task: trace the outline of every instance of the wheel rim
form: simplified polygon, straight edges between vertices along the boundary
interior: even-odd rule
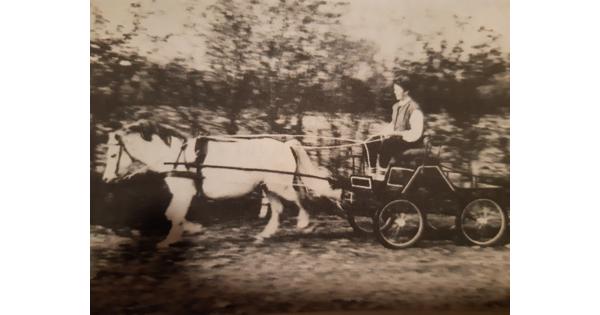
[[[379,214],[378,220],[380,223],[379,233],[384,240],[391,245],[399,247],[407,246],[416,241],[421,233],[422,231],[424,222],[421,214],[418,208],[412,202],[405,200],[395,200],[386,205]]]
[[[471,202],[466,206],[461,215],[461,229],[464,236],[470,241],[475,244],[482,245],[489,245],[498,241],[502,236],[506,228],[506,220],[501,208],[497,203],[489,199],[478,199]]]
[[[352,218],[357,228],[363,232],[368,233],[373,233],[374,231],[373,225],[373,221],[371,217],[366,217],[356,216]]]

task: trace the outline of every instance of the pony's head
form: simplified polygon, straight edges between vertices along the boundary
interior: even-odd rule
[[[112,182],[125,176],[140,168],[138,164],[143,164],[151,170],[160,171],[166,155],[174,150],[171,145],[174,137],[183,140],[184,136],[174,129],[149,121],[144,120],[127,125],[116,131],[109,133],[107,142],[108,148],[103,179],[106,182]]]

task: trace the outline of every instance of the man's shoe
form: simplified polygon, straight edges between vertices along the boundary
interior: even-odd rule
[[[373,175],[373,179],[378,181],[382,181],[384,180],[387,169],[383,168],[377,168],[376,172]]]
[[[371,177],[374,178],[377,176],[377,172],[376,168],[369,168],[367,171],[366,175]]]

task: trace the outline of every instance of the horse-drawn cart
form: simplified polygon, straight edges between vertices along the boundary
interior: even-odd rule
[[[506,240],[508,231],[509,191],[509,181],[502,178],[479,176],[451,169],[443,165],[438,158],[442,146],[434,143],[430,137],[426,137],[423,148],[408,150],[398,163],[390,163],[382,180],[377,180],[370,176],[371,162],[366,145],[371,141],[351,141],[347,139],[330,138],[327,140],[342,140],[350,143],[328,146],[304,146],[305,149],[319,152],[336,148],[351,153],[355,151],[348,149],[359,147],[360,154],[346,155],[352,163],[346,163],[351,170],[351,176],[334,179],[301,173],[267,169],[249,169],[216,165],[192,164],[196,169],[209,168],[233,169],[247,171],[290,174],[300,178],[328,179],[343,187],[341,206],[349,223],[357,234],[366,235],[374,235],[386,248],[399,249],[410,247],[423,238],[427,231],[436,230],[436,226],[428,219],[428,215],[442,215],[455,217],[453,227],[456,232],[457,241],[473,245],[486,246],[496,245]],[[470,187],[462,187],[454,184],[449,177],[452,173],[470,177]],[[224,136],[235,139],[255,138],[251,136]],[[283,135],[266,135],[267,137],[300,137]],[[434,146],[438,147],[437,157],[431,152]],[[296,186],[302,188],[301,180],[295,180]],[[182,164],[178,162],[168,164]]]
[[[347,219],[356,233],[363,235],[374,235],[384,246],[394,249],[406,248],[415,244],[429,231],[438,229],[428,218],[428,215],[441,215],[455,217],[453,227],[456,232],[457,241],[473,245],[486,246],[493,246],[505,241],[508,233],[509,181],[502,178],[479,176],[448,168],[441,163],[439,157],[441,145],[435,143],[430,137],[426,137],[422,148],[406,151],[398,163],[391,163],[386,172],[383,180],[377,180],[370,176],[371,163],[366,144],[378,140],[359,141],[337,138],[327,138],[331,140],[342,141],[347,144],[324,146],[302,146],[306,149],[318,152],[340,148],[342,152],[350,153],[345,156],[352,163],[345,163],[351,170],[350,176],[328,180],[337,181],[336,185],[344,187],[341,204]],[[471,178],[469,187],[465,188],[454,184],[449,177],[453,173]],[[320,176],[291,172],[298,177],[328,179]],[[232,168],[215,165],[197,164],[198,169],[205,168]],[[282,172],[268,169],[238,169],[243,171]],[[281,135],[266,135],[270,137],[300,137]],[[232,136],[228,138],[254,138],[251,136]],[[431,150],[434,146],[438,147],[436,157]],[[296,186],[302,188],[301,180],[296,180]],[[358,146],[360,154],[353,154]]]
[[[468,174],[472,184],[466,188],[452,183],[449,174],[458,173],[439,162],[439,148],[437,159],[432,153],[433,142],[427,137],[423,148],[409,150],[399,160],[404,163],[391,163],[382,180],[372,178],[369,174],[371,163],[366,144],[376,140],[361,141],[329,137],[328,140],[345,141],[345,144],[308,146],[301,143],[298,138],[308,136],[281,135],[215,136],[186,139],[172,129],[148,123],[136,123],[109,134],[107,162],[103,177],[106,183],[123,176],[135,162],[146,165],[147,169],[164,174],[166,183],[173,196],[165,215],[172,225],[168,235],[159,245],[167,246],[179,240],[184,230],[195,231],[201,228],[186,220],[185,216],[194,195],[201,195],[208,199],[220,200],[245,196],[258,188],[262,189],[263,200],[271,205],[271,218],[257,239],[268,238],[276,232],[279,225],[279,215],[283,209],[282,200],[295,203],[299,209],[297,228],[304,229],[309,225],[309,217],[300,200],[311,192],[339,204],[354,230],[362,234],[374,234],[384,246],[395,249],[406,248],[418,242],[429,228],[435,228],[427,216],[441,213],[455,217],[455,229],[460,240],[476,245],[487,246],[498,244],[506,239],[508,228],[509,194],[508,181]],[[309,151],[317,156],[336,161],[328,171],[321,166],[315,167]],[[325,150],[331,149],[348,154],[335,156]],[[343,171],[335,177],[329,173],[332,168]],[[290,139],[284,143],[275,138]],[[360,154],[355,154],[355,148],[359,148]],[[319,135],[315,138],[328,138]],[[261,215],[266,216],[266,209]]]

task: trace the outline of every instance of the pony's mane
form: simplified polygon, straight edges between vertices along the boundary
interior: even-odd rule
[[[159,123],[146,120],[142,120],[123,127],[123,129],[127,134],[134,133],[139,133],[142,138],[147,141],[151,141],[153,135],[159,136],[164,143],[169,146],[171,145],[171,138],[175,137],[183,141],[187,138],[182,133],[171,127],[163,125]]]

